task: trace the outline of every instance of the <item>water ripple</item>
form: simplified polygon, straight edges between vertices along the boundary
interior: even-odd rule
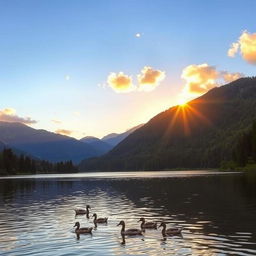
[[[200,172],[200,176],[189,181],[182,179],[167,179],[162,180],[152,179],[103,179],[80,179],[68,176],[68,179],[32,180],[17,180],[13,183],[2,179],[0,188],[0,255],[29,255],[44,256],[53,255],[57,256],[72,255],[230,255],[256,255],[255,230],[254,216],[249,212],[244,211],[249,207],[254,213],[256,209],[255,197],[234,190],[238,185],[233,183],[242,178],[218,177],[203,176]],[[120,227],[116,226],[120,220],[125,220],[127,228],[139,228],[138,219],[143,216],[148,220],[158,222],[165,221],[169,227],[182,227],[183,231],[181,236],[163,238],[160,230],[146,230],[143,236],[126,237],[124,241],[120,233]],[[74,231],[73,225],[78,220],[82,226],[94,227],[93,221],[91,217],[95,211],[99,217],[109,217],[108,224],[99,225],[93,229],[93,235],[80,235],[79,240]],[[85,207],[86,203],[91,205],[90,219],[83,215],[75,216],[74,207]],[[234,196],[234,201],[230,202],[230,197],[226,197],[220,192],[221,188]]]

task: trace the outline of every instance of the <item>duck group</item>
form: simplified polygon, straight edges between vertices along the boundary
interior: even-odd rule
[[[145,234],[146,229],[157,229],[162,227],[162,231],[161,232],[163,237],[181,235],[182,231],[182,228],[173,227],[171,228],[167,228],[167,226],[165,222],[160,222],[160,226],[157,226],[157,222],[146,222],[145,218],[141,217],[137,222],[141,222],[140,227],[141,228],[133,228],[125,229],[125,222],[126,221],[122,220],[117,224],[117,226],[121,226],[121,233],[122,237],[127,236],[142,236],[144,232]],[[80,233],[81,234],[92,234],[93,227],[80,227],[80,223],[77,221],[74,226],[75,228],[76,226],[75,232],[79,238]],[[98,217],[96,213],[95,213],[91,216],[93,219],[93,223],[96,230],[97,224],[106,224],[108,223],[108,219],[107,217],[99,218]],[[75,214],[78,215],[86,215],[88,219],[90,218],[89,213],[89,209],[91,209],[90,205],[86,205],[86,209],[80,208],[76,208],[75,210]]]

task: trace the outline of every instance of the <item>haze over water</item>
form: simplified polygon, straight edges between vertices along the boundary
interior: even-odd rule
[[[38,175],[25,178],[0,179],[0,255],[7,255],[170,255],[256,255],[256,225],[255,221],[256,207],[256,181],[255,177],[248,178],[245,174],[233,173],[216,173],[205,171],[190,171],[188,172],[172,172],[128,173],[102,173],[55,175]],[[116,226],[120,220],[125,220],[127,228],[140,228],[137,222],[140,217],[159,222],[166,221],[168,227],[176,226],[183,227],[182,236],[163,238],[160,230],[147,230],[143,237],[127,237],[123,242],[120,232],[120,227]],[[93,226],[92,218],[88,219],[84,216],[75,216],[73,208],[78,207],[85,207],[87,203],[92,207],[90,216],[95,212],[101,217],[109,217],[109,225],[99,225],[92,235],[81,235],[78,240],[73,227],[76,221],[80,222],[82,226]]]

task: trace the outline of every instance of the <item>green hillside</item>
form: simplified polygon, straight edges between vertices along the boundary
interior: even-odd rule
[[[153,118],[146,124],[134,132],[125,139],[104,156],[85,160],[81,162],[80,167],[81,171],[96,170],[150,170],[176,168],[212,168],[219,167],[221,162],[232,160],[235,148],[242,133],[250,129],[254,120],[256,119],[256,77],[251,78],[242,78],[229,84],[211,90],[204,95],[190,102],[185,107],[177,106],[173,107],[159,114]]]

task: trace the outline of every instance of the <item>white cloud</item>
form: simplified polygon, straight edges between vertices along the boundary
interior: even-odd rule
[[[229,50],[228,49],[228,53],[227,53],[229,57],[235,57],[235,56],[239,49],[239,43],[232,43],[232,44]]]

